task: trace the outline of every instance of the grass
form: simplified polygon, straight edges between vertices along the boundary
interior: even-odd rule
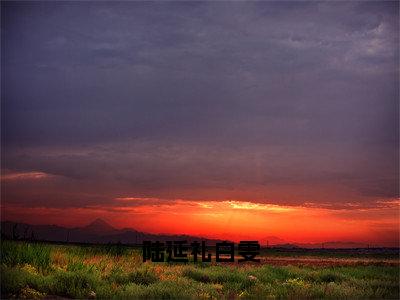
[[[193,263],[179,264],[142,262],[141,249],[134,249],[120,245],[114,246],[82,246],[29,243],[13,241],[1,241],[1,298],[13,297],[22,298],[37,298],[58,296],[72,298],[128,298],[151,299],[191,298],[212,299],[286,298],[333,298],[337,299],[348,298],[382,298],[397,299],[399,295],[399,265],[353,265],[353,266],[337,264],[331,266],[309,265],[286,265],[276,266],[269,264],[212,264]]]
[[[49,267],[51,263],[50,254],[51,248],[43,244],[33,243],[19,243],[4,241],[1,246],[1,258],[2,264],[10,265],[25,264],[30,264],[34,265],[39,268],[45,269]]]

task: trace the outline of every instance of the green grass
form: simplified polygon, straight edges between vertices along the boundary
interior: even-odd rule
[[[50,258],[50,254],[51,248],[47,245],[35,243],[18,243],[7,241],[3,241],[1,247],[1,260],[3,264],[11,265],[24,264],[30,264],[36,267],[41,268],[48,268],[51,262]]]
[[[58,296],[72,298],[135,298],[144,299],[199,298],[206,299],[297,298],[306,298],[317,299],[324,298],[341,299],[346,298],[397,299],[399,294],[399,265],[366,265],[344,266],[293,265],[277,266],[258,264],[247,265],[235,264],[203,264],[199,263],[175,264],[142,262],[140,249],[134,249],[120,245],[114,246],[87,246],[40,244],[11,241],[1,241],[1,297],[36,298]]]

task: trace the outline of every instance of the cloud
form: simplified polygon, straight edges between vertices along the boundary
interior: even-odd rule
[[[34,180],[45,179],[51,176],[51,175],[41,172],[11,172],[5,171],[4,174],[1,175],[1,180]]]
[[[369,207],[398,196],[398,58],[398,3],[327,3],[223,2],[181,3],[143,2],[101,3],[33,3],[23,4],[3,3],[4,91],[2,106],[2,167],[20,173],[37,172],[56,176],[49,180],[26,183],[7,182],[5,195],[6,202],[45,205],[59,207],[112,203],[114,198],[135,197],[163,199],[236,200],[285,205],[303,205],[310,202],[321,206],[342,207],[349,203]]]
[[[55,176],[51,184],[47,182],[29,186],[8,185],[7,201],[27,201],[32,202],[33,195],[41,195],[40,200],[43,204],[57,206],[72,206],[111,202],[115,199],[133,200],[140,198],[140,202],[166,201],[178,199],[205,200],[236,200],[285,205],[300,205],[311,202],[318,203],[322,206],[341,207],[349,202],[368,207],[375,205],[378,200],[395,198],[398,193],[397,178],[398,174],[392,160],[380,147],[366,151],[361,148],[354,152],[347,148],[331,150],[334,145],[315,144],[311,147],[261,146],[244,146],[236,149],[218,146],[181,144],[161,142],[130,142],[95,145],[71,149],[38,147],[5,153],[7,167],[12,167],[19,172],[39,172]],[[372,159],[367,165],[364,161]]]

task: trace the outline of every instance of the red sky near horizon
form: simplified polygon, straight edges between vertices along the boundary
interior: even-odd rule
[[[178,199],[170,200],[151,198],[122,197],[113,199],[113,205],[90,205],[86,207],[78,208],[69,207],[63,208],[27,207],[8,205],[2,206],[2,215],[9,220],[39,224],[55,224],[68,227],[84,226],[98,218],[102,218],[117,228],[133,228],[140,231],[154,233],[183,234],[194,235],[211,238],[226,239],[237,241],[241,240],[252,239],[271,244],[294,243],[320,243],[332,241],[363,243],[367,245],[394,246],[399,246],[399,200],[381,202],[377,207],[359,207],[349,204],[339,208],[330,208],[316,207],[311,203],[301,206],[297,205],[281,205],[229,200],[199,201]],[[9,174],[2,177],[3,185],[10,181],[43,180],[47,177],[44,173],[29,173]]]

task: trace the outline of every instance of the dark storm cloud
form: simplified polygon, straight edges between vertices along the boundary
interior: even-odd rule
[[[234,197],[252,200],[294,204],[309,202],[332,203],[357,201],[369,205],[378,199],[398,196],[398,162],[398,2],[301,3],[283,2],[125,2],[119,3],[89,2],[2,2],[3,87],[2,116],[3,168],[18,171],[41,171],[59,176],[56,187],[65,194],[73,188],[79,195],[68,202],[62,195],[55,200],[53,192],[44,197],[41,187],[35,194],[42,194],[43,203],[59,206],[102,203],[120,196],[202,198]],[[22,191],[9,188],[9,202],[28,198],[28,194],[11,196]]]

